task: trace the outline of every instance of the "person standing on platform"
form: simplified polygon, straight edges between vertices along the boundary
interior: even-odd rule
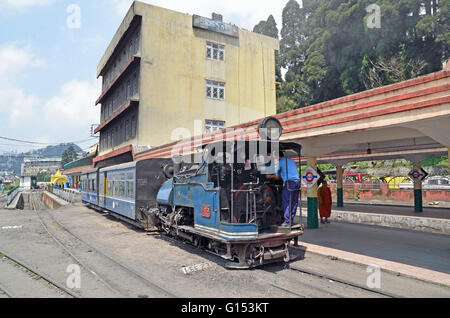
[[[321,186],[318,190],[319,213],[320,214],[321,222],[322,224],[329,223],[331,222],[328,220],[331,216],[332,202],[331,190],[328,186],[327,181],[323,181]]]

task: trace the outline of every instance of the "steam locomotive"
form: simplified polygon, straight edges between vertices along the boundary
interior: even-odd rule
[[[283,222],[282,198],[283,182],[269,177],[276,173],[275,152],[282,152],[285,157],[301,158],[301,146],[294,143],[286,143],[266,139],[220,142],[203,145],[201,160],[196,163],[190,163],[192,158],[180,158],[175,162],[171,159],[151,159],[88,171],[82,175],[82,202],[96,209],[109,212],[113,215],[145,230],[156,229],[168,235],[188,242],[199,248],[205,249],[225,259],[228,268],[250,268],[273,262],[290,260],[289,245],[293,239],[296,244],[303,233],[302,225],[280,226]],[[264,121],[264,127],[268,127],[272,119]]]

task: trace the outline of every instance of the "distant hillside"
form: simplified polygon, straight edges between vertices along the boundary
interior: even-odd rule
[[[48,146],[45,148],[34,150],[28,153],[26,153],[26,155],[30,155],[39,156],[50,158],[61,158],[62,154],[66,150],[71,146],[73,147],[76,153],[81,153],[82,149],[78,146],[76,144],[70,143],[68,144],[62,144],[54,146]]]
[[[11,171],[17,174],[21,174],[21,166],[24,159],[28,157],[35,156],[43,157],[48,158],[61,158],[63,152],[71,146],[74,148],[75,152],[79,153],[83,152],[81,148],[75,144],[71,143],[69,144],[62,144],[54,146],[50,146],[25,153],[5,154],[0,154],[0,171],[2,170]]]

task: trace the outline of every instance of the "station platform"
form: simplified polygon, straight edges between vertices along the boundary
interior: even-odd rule
[[[403,205],[394,205],[374,203],[357,203],[345,202],[344,207],[339,209],[334,203],[330,220],[356,224],[372,225],[431,233],[450,235],[450,208],[436,207],[423,207],[423,213],[414,213],[414,207]],[[306,205],[303,201],[303,216],[307,216]]]
[[[424,208],[423,216],[417,216],[410,207],[360,204],[348,204],[343,208],[333,207],[331,224],[319,224],[319,229],[307,229],[307,212],[304,208],[301,221],[305,226],[305,232],[300,239],[299,244],[308,253],[319,254],[328,257],[334,257],[341,260],[369,266],[376,265],[385,271],[443,285],[450,286],[450,235],[442,233],[433,233],[427,229],[418,230],[418,224],[430,224],[430,219],[443,224],[450,225],[450,209]],[[296,216],[296,223],[300,222],[300,217]]]

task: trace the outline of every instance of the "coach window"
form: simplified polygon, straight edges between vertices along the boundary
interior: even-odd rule
[[[113,189],[114,197],[118,196],[119,194],[119,185],[118,183],[117,176],[115,173],[113,183]]]
[[[111,195],[111,182],[108,177],[107,182],[107,192],[106,190],[107,196],[109,196]]]
[[[125,185],[124,181],[120,180],[119,183],[119,195],[117,196],[121,197],[124,197]]]
[[[128,173],[127,176],[127,197],[130,198],[134,198],[134,180],[133,173]]]

